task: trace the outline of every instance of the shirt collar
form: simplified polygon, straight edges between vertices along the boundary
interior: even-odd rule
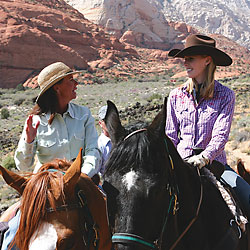
[[[183,93],[188,95],[191,94],[187,91],[188,83],[189,85],[188,81],[184,83],[180,88]]]
[[[77,113],[76,115],[73,108],[73,104],[71,103],[68,104],[68,108],[67,110],[63,115],[63,116],[68,115],[72,118],[75,119],[81,119],[80,115],[80,113],[78,118]],[[46,113],[45,116],[47,121],[49,120],[51,113],[50,111]],[[56,115],[58,115],[57,113]]]
[[[216,92],[220,91],[219,84],[220,83],[216,80],[214,80],[214,92]],[[183,92],[187,92],[187,87],[189,83],[188,82],[188,81],[184,83],[181,88]]]
[[[215,80],[214,83],[214,92],[218,92],[219,90],[219,82]]]
[[[67,114],[72,118],[75,119],[73,118],[77,118],[74,113],[72,105],[72,103],[69,103],[68,106],[68,108],[66,112],[64,113]]]

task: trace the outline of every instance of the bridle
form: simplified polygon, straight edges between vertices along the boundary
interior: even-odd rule
[[[153,241],[149,241],[138,235],[130,233],[114,233],[112,237],[112,243],[119,244],[134,244],[142,246],[149,249],[161,249],[162,240],[167,224],[171,212],[174,216],[178,209],[178,198],[179,190],[178,186],[176,182],[176,178],[174,168],[173,161],[169,151],[166,139],[164,139],[165,144],[168,158],[171,166],[171,170],[170,171],[173,182],[168,188],[170,196],[170,201],[169,205],[164,221],[161,231],[160,236],[157,240]],[[196,213],[194,217],[190,222],[171,247],[170,250],[173,250],[184,236],[196,220],[198,216],[200,209],[203,197],[203,186],[201,180],[199,169],[197,168],[198,175],[200,179],[200,197],[197,209],[196,208]],[[126,136],[124,140],[137,133],[139,133],[148,130],[146,129],[139,129]]]
[[[81,209],[81,213],[84,217],[85,221],[85,223],[82,227],[86,230],[87,236],[87,248],[90,249],[90,246],[93,245],[95,250],[97,250],[99,246],[99,240],[100,238],[97,224],[94,221],[92,215],[89,209],[87,204],[87,200],[83,191],[77,185],[75,191],[77,195],[78,201],[79,202],[75,203],[64,204],[60,206],[56,206],[55,208],[50,207],[45,210],[49,213],[60,211],[66,211],[76,209]],[[62,171],[57,169],[49,169],[44,171],[55,172],[59,172],[63,174],[64,176],[65,172]]]
[[[176,198],[176,196],[172,194],[171,198],[167,214],[162,228],[161,233],[159,238],[153,242],[151,242],[138,235],[129,233],[117,233],[113,234],[112,239],[112,243],[127,244],[134,244],[142,246],[149,249],[161,249],[161,246],[163,234],[165,230],[168,219],[172,206],[173,202]],[[177,210],[176,204],[176,202],[173,208],[173,214],[176,208]]]
[[[150,242],[146,240],[142,237],[139,236],[135,234],[127,233],[115,233],[112,237],[112,243],[128,244],[133,243],[137,245],[140,245],[150,249],[158,249],[158,246],[156,242]]]

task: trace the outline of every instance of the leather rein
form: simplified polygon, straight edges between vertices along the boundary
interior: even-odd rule
[[[178,209],[178,196],[179,190],[177,185],[176,180],[173,162],[168,148],[167,142],[168,141],[164,140],[166,148],[167,154],[171,167],[171,173],[174,183],[168,187],[169,192],[170,196],[170,202],[167,213],[165,217],[160,236],[158,239],[153,242],[149,241],[138,235],[129,233],[114,233],[112,237],[112,242],[117,244],[134,244],[142,246],[148,249],[162,249],[161,246],[163,235],[167,225],[168,218],[171,213],[174,215]],[[170,250],[173,250],[185,235],[196,220],[198,216],[203,198],[203,187],[199,170],[200,169],[196,168],[200,179],[200,196],[199,201],[194,218],[191,220],[183,232],[179,236],[172,246],[171,245]],[[124,140],[137,133],[146,131],[146,129],[140,129],[133,132],[127,136]]]

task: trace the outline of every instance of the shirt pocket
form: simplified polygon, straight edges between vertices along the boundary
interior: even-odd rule
[[[207,107],[207,108],[201,111],[200,117],[204,124],[205,123],[210,123],[211,127],[214,124],[218,116],[218,110],[215,110],[215,109],[208,106]]]
[[[57,139],[53,137],[48,135],[49,136],[40,136],[40,138],[38,140],[38,145],[37,149],[39,153],[40,156],[55,156],[57,155],[58,147]]]
[[[184,125],[191,122],[191,117],[190,110],[185,106],[181,105],[177,107],[176,108],[176,116],[179,122],[179,124]]]

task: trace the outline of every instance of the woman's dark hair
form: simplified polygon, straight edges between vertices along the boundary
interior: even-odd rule
[[[51,113],[51,115],[48,122],[49,122],[50,125],[52,123],[54,118],[57,111],[56,110],[58,106],[58,99],[56,91],[55,92],[54,88],[51,87],[41,95],[32,109],[29,114],[38,115],[49,112]],[[55,84],[59,84],[61,83],[63,79],[62,79]]]

